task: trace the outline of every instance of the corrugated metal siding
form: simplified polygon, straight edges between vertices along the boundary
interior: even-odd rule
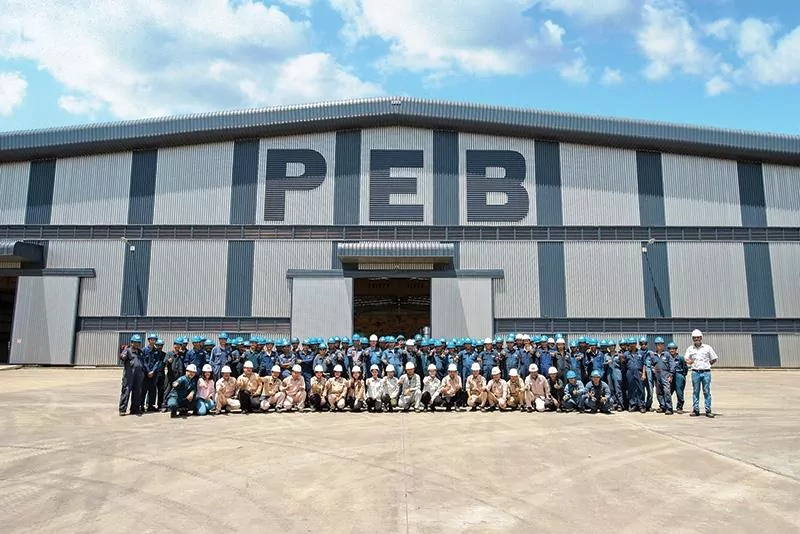
[[[100,366],[113,366],[118,365],[119,359],[118,360],[119,348],[118,342],[119,334],[116,332],[78,332],[76,336],[75,357],[75,365]]]
[[[455,253],[455,246],[451,243],[425,242],[359,242],[357,243],[340,243],[337,247],[337,252],[340,257],[408,257],[412,258],[419,257],[453,257]]]
[[[538,267],[538,250],[535,242],[508,241],[499,242],[478,241],[476,242],[460,242],[460,269],[503,269],[505,278],[492,280],[494,308],[494,316],[498,318],[538,317],[540,313]]]
[[[672,316],[677,317],[749,317],[749,308],[743,246],[739,243],[724,243],[703,242],[699,243],[668,243],[668,252]]]
[[[800,317],[800,298],[797,297],[800,290],[800,244],[786,243],[769,243],[775,302],[776,317]]]
[[[130,188],[132,152],[62,159],[58,160],[56,166],[51,219],[51,224],[79,224],[84,225],[127,224]]]
[[[334,176],[336,147],[336,132],[326,132],[326,133],[266,138],[260,140],[256,213],[255,224],[265,224],[264,218],[266,190],[266,168],[268,149],[312,149],[322,154],[325,159],[327,166],[325,179],[321,185],[315,189],[307,191],[286,191],[285,197],[284,221],[269,221],[268,224],[305,225],[333,225]]]
[[[718,363],[714,366],[723,367],[754,367],[752,348],[752,340],[750,335],[740,334],[714,334],[710,333],[704,335],[703,342],[712,346],[719,357]],[[680,354],[684,354],[688,346],[692,343],[690,334],[678,334],[674,336],[674,342],[678,345]],[[687,393],[691,396],[691,382],[687,386]]]
[[[148,316],[224,316],[226,299],[227,241],[194,241],[186,244],[184,253],[175,255],[175,247],[180,243],[176,241],[153,241],[151,251],[151,260],[148,302]]]
[[[489,337],[493,335],[493,326],[492,309],[489,304],[492,298],[492,287],[489,279],[471,278],[438,278],[431,280],[431,324],[432,336],[449,338],[467,336],[479,338]]]
[[[564,253],[566,274],[567,314],[572,317],[644,317],[643,275],[640,244],[632,242],[564,242]]]
[[[70,364],[72,357],[71,351],[75,325],[78,294],[78,278],[66,277],[19,277],[13,324],[10,364]]]
[[[292,335],[301,338],[317,336],[327,337],[344,335],[348,335],[353,329],[353,315],[352,311],[353,289],[353,280],[349,278],[334,277],[328,278],[307,278],[297,277],[292,280],[291,316],[292,320]],[[323,298],[326,302],[335,303],[335,305],[320,305]]]
[[[17,163],[5,164],[0,165],[0,188],[3,193],[3,200],[0,209],[0,224],[24,224],[26,211],[27,201],[28,184],[30,171],[30,162]]]
[[[96,272],[96,277],[83,279],[81,283],[80,316],[119,316],[121,306],[124,262],[126,246],[118,241],[95,241],[65,240],[65,241],[49,241],[47,268],[93,268]]]
[[[291,269],[313,269],[318,270],[331,269],[332,259],[332,246],[330,241],[256,241],[254,256],[253,295],[252,314],[256,317],[291,317],[291,282],[286,277],[286,270]]]
[[[403,127],[368,128],[362,131],[360,210],[360,224],[414,225],[418,224],[433,225],[433,130]],[[420,204],[424,206],[424,222],[390,221],[370,222],[370,158],[372,149],[389,150],[422,150],[424,159],[423,168],[404,168],[391,171],[391,176],[416,177],[416,195],[393,195],[389,202],[393,204]]]
[[[230,205],[232,178],[234,142],[186,146],[160,149],[158,157],[153,224],[228,224],[230,220]]]
[[[518,152],[525,157],[526,176],[522,185],[528,193],[529,205],[527,216],[521,221],[517,222],[499,221],[490,223],[494,226],[521,225],[536,225],[536,208],[535,155],[534,140],[530,139],[462,133],[459,136],[459,167],[460,171],[459,182],[460,213],[459,220],[461,225],[487,225],[486,221],[468,222],[467,215],[466,150],[505,150]]]
[[[800,367],[800,334],[793,335],[778,335],[781,359],[781,367],[789,367],[796,368]]]
[[[784,226],[795,227],[800,226],[800,167],[782,166],[763,164],[763,173],[767,219],[769,226]]]
[[[740,204],[737,166],[736,161],[669,154],[662,154],[665,203],[665,216],[667,225],[680,226],[742,226]]]
[[[636,155],[635,151],[584,145],[562,143],[560,147],[561,177],[564,225],[629,225],[634,226],[640,224]]]

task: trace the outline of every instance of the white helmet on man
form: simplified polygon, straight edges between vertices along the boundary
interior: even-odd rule
[[[557,374],[558,372],[556,367],[551,366],[548,370],[548,375]]]
[[[537,364],[534,363],[529,365],[529,372],[538,372],[538,368]]]
[[[514,377],[518,376],[518,370],[515,368],[513,368],[509,370],[509,375],[510,377]]]
[[[385,370],[386,372],[387,373],[391,372],[395,372],[395,368],[394,367],[392,364],[388,364],[390,365],[387,365]]]
[[[281,369],[278,365],[273,365],[272,369],[271,367],[271,372],[275,373],[276,372],[280,373]]]
[[[487,337],[487,338],[484,339],[484,344],[487,344],[491,345],[492,343],[492,339]]]
[[[515,335],[515,340],[524,340],[524,335],[520,333],[519,333]]]
[[[481,369],[481,367],[479,363],[476,362],[472,364],[471,369],[473,371],[480,371]]]
[[[493,367],[491,371],[491,375],[493,376],[500,375],[500,371],[499,367]]]
[[[430,372],[431,370],[436,371],[437,369],[437,368],[435,364],[429,364],[428,369]]]
[[[415,346],[415,340],[413,339],[409,339],[405,341],[405,346],[410,347],[411,347]]]
[[[341,372],[343,371],[343,367],[340,365],[336,365],[334,368],[334,372]]]
[[[522,339],[525,341],[530,341],[531,338],[529,334],[524,334]]]
[[[292,368],[292,372],[302,372],[302,369],[300,365],[295,364]]]
[[[222,374],[229,373],[229,375],[232,371],[230,367],[226,365],[222,367],[221,372]]]
[[[560,338],[556,339],[556,344],[565,344],[565,340],[563,338]]]
[[[550,344],[555,344],[555,342],[556,342],[554,338],[551,337],[547,339],[547,343]]]
[[[196,373],[197,371],[197,369],[195,365],[194,364],[190,364],[186,367],[186,371],[189,372]]]
[[[316,365],[314,369],[315,374],[316,372],[320,372],[320,373],[324,372],[324,368],[320,365]]]
[[[702,332],[698,329],[694,329],[691,334],[691,336],[692,338],[697,337],[701,337],[703,336]]]
[[[456,364],[452,363],[448,365],[448,372],[455,371],[459,370],[458,369]]]
[[[244,369],[253,369],[254,366],[252,362],[253,361],[246,361],[243,366]]]
[[[412,362],[407,362],[405,366],[406,371],[407,370],[411,370],[415,369],[415,364]]]
[[[374,334],[370,336],[369,341],[378,341],[378,336]]]

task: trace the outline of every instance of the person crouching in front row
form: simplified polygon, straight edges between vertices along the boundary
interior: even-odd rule
[[[248,414],[260,409],[260,396],[262,388],[261,379],[253,370],[254,366],[252,361],[248,360],[244,362],[243,373],[237,380],[237,384],[239,391],[238,395],[242,413]]]
[[[196,366],[190,363],[186,368],[185,375],[180,377],[172,383],[172,389],[167,401],[167,406],[170,411],[171,417],[177,417],[178,413],[185,415],[190,409],[194,409],[195,405],[196,384],[195,380],[196,372]]]
[[[354,366],[351,373],[351,378],[348,385],[346,403],[353,412],[361,412],[365,406],[365,395],[366,397],[365,383],[362,377],[361,366]]]
[[[226,365],[221,369],[221,378],[217,380],[216,387],[216,393],[215,414],[219,414],[224,409],[226,413],[230,410],[240,409],[240,402],[238,399],[238,391],[237,380],[231,376],[232,369]]]
[[[260,405],[262,412],[266,412],[271,409],[282,411],[283,403],[285,400],[285,393],[282,392],[281,367],[275,364],[271,369],[271,375],[261,378],[262,386]]]

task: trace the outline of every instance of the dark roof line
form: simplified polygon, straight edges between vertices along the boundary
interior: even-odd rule
[[[800,136],[751,132],[656,122],[542,111],[529,109],[395,97],[376,98],[257,109],[219,112],[39,130],[0,133],[0,162],[40,159],[221,141],[248,138],[396,125],[545,139],[647,150],[672,152],[800,165]]]

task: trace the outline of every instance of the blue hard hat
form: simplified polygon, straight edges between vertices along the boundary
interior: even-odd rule
[[[599,346],[603,347],[607,346],[608,343],[606,339],[600,339],[598,343]]]
[[[648,340],[646,336],[641,336],[639,340],[639,343],[648,343]]]
[[[416,334],[414,337],[415,341],[421,341],[422,337],[420,334]]]
[[[333,337],[334,343],[340,342],[341,340],[339,336],[335,336]]]
[[[396,340],[394,336],[387,336],[386,339],[387,342],[390,343],[396,343]]]
[[[229,339],[228,333],[222,332],[218,334],[218,339],[225,339],[225,340]]]
[[[554,336],[555,339],[564,338],[564,337],[563,333],[559,332],[557,332]]]
[[[360,333],[354,332],[351,337],[354,339],[361,339],[359,338],[364,337],[359,334]]]
[[[384,343],[386,340],[385,336],[380,336],[378,341],[381,343]]]
[[[274,346],[274,339],[272,338],[265,338],[267,339],[262,338],[261,340],[263,344],[273,344]]]
[[[158,339],[157,337],[155,344],[156,346],[160,345],[164,345],[164,341],[162,339]]]
[[[258,341],[258,338],[255,336],[251,336],[249,339],[249,343],[251,344],[256,343],[257,345]]]
[[[632,337],[628,338],[628,343],[631,344],[635,344],[637,343],[637,339],[635,337]]]
[[[294,337],[291,340],[291,342],[292,344],[296,344],[300,343],[300,339],[298,337]]]
[[[364,337],[360,337],[360,339],[359,339],[362,344],[366,344],[370,342],[369,341],[368,338]]]
[[[474,344],[472,339],[468,338],[465,338],[463,342],[466,346],[466,344],[470,344],[470,345]]]
[[[584,336],[582,336],[577,339],[578,343],[585,343],[587,342],[587,338]]]
[[[515,340],[515,336],[510,334],[506,337],[506,342],[514,342]]]
[[[576,373],[573,371],[571,370],[566,373],[566,378],[569,379],[576,378]]]
[[[157,339],[158,337],[159,336],[155,333],[148,333],[147,335],[147,339]]]
[[[205,339],[203,342],[205,346],[214,346],[215,344],[213,340],[209,339]]]
[[[446,348],[451,349],[453,349],[457,346],[451,341],[446,343]]]
[[[613,339],[610,339],[606,340],[606,346],[609,347],[616,347],[617,344],[615,340]]]
[[[593,370],[591,374],[591,377],[601,377],[601,374],[599,370]]]
[[[275,343],[275,346],[278,347],[284,347],[288,345],[288,343],[286,339],[277,339]]]
[[[578,346],[578,342],[574,340],[571,340],[569,343],[569,347],[572,348],[577,348]]]
[[[420,340],[419,345],[421,347],[425,347],[429,346],[430,342],[431,341],[426,338],[422,338],[424,339]]]
[[[349,337],[342,337],[341,340],[342,343],[345,344],[350,344],[350,340]]]
[[[668,349],[672,349],[673,348],[677,349],[678,348],[676,343],[674,342],[670,342],[667,346]]]
[[[661,337],[657,337],[654,339],[654,343],[657,344],[664,344],[665,342],[665,340]]]
[[[136,342],[140,342],[142,341],[141,336],[137,334],[133,334],[130,338],[130,340],[129,340],[131,343]]]
[[[588,340],[588,344],[591,345],[598,345],[598,340],[595,338],[589,338]]]
[[[193,336],[191,340],[192,343],[201,343],[205,340],[200,336]]]
[[[446,344],[447,342],[448,341],[444,338],[439,338],[439,340],[442,344]]]
[[[396,335],[396,340],[399,341],[404,341],[407,339],[401,334],[397,336]]]
[[[434,341],[434,346],[436,347],[440,347],[444,345],[444,342],[440,339]]]

